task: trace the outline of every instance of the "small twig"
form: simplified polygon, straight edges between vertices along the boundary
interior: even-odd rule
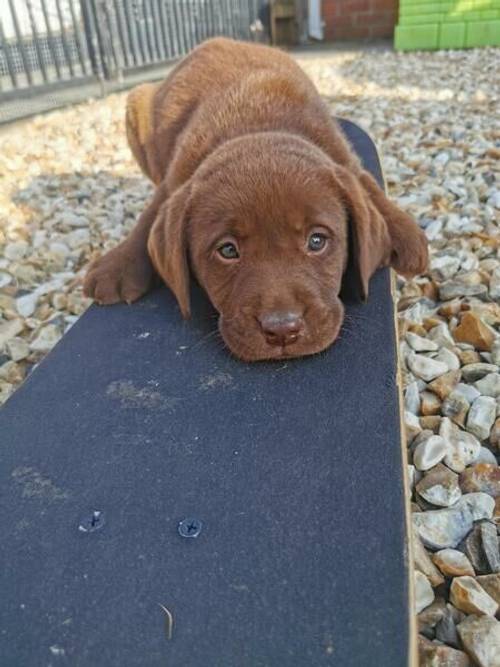
[[[173,618],[172,614],[165,606],[160,603],[158,603],[160,607],[164,612],[166,616],[165,623],[165,631],[167,640],[172,640],[173,624]]]

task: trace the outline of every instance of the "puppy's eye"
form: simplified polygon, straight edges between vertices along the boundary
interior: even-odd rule
[[[217,251],[222,258],[228,260],[234,260],[239,258],[239,253],[237,248],[234,243],[227,242],[217,248]]]
[[[327,236],[323,234],[317,232],[310,235],[308,242],[308,250],[314,252],[318,252],[322,250],[326,246],[327,240]]]

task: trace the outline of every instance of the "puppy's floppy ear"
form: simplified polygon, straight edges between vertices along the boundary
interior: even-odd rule
[[[340,194],[342,202],[348,214],[349,236],[349,250],[348,265],[344,277],[355,291],[358,297],[365,301],[368,296],[368,287],[370,278],[379,266],[387,265],[391,252],[391,242],[386,223],[377,209],[366,195],[358,179],[346,169],[342,167],[335,167],[334,172],[335,182]]]
[[[179,188],[160,208],[157,216],[149,234],[148,243],[148,253],[157,272],[174,294],[178,302],[182,315],[186,319],[190,317],[189,279],[187,236],[188,210],[190,195],[190,183],[188,182]]]
[[[409,277],[424,272],[427,265],[427,240],[423,232],[409,215],[405,213],[389,200],[374,180],[367,172],[363,172],[358,176],[338,165],[334,170],[335,182],[349,217],[349,258],[345,278],[349,282],[354,282],[358,294],[365,301],[368,296],[369,280],[378,267],[390,265],[399,273]]]

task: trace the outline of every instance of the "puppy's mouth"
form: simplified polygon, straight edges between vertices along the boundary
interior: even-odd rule
[[[246,325],[244,318],[240,321],[234,316],[226,320],[222,313],[219,317],[219,330],[226,345],[234,356],[245,362],[289,359],[313,355],[322,352],[332,344],[337,338],[342,324],[344,311],[340,300],[316,326],[306,327],[306,331],[290,344],[271,344],[257,327]]]

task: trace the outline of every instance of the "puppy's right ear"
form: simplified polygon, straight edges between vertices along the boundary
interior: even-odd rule
[[[190,315],[189,280],[187,228],[191,186],[189,182],[179,188],[161,207],[151,229],[148,240],[148,253],[157,272],[176,297],[183,317],[187,319]]]
[[[371,277],[378,267],[388,265],[391,252],[391,239],[386,222],[367,194],[356,176],[344,167],[336,166],[333,173],[337,190],[348,217],[349,231],[349,249],[348,264],[344,275],[342,288],[343,292],[364,301],[368,299],[369,282]]]
[[[344,167],[335,166],[334,173],[336,187],[349,218],[350,228],[350,259],[346,273],[347,282],[356,285],[358,293],[365,302],[367,298],[370,278],[378,267],[389,265],[399,273],[408,277],[418,275],[426,270],[428,255],[426,236],[413,219],[388,199],[384,192],[366,171],[356,175]]]

